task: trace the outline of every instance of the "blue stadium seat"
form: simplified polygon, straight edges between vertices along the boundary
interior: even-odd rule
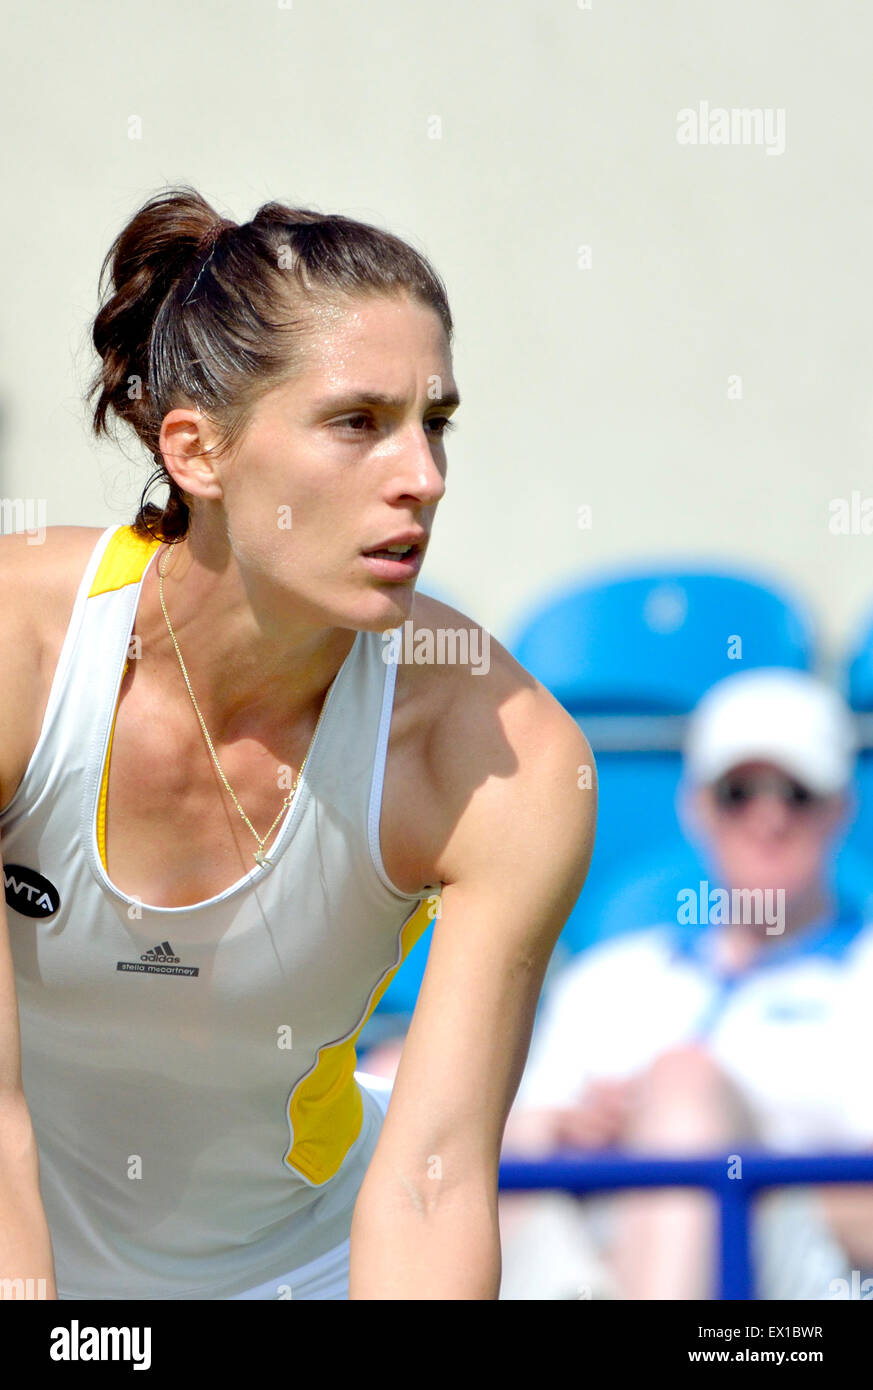
[[[852,709],[859,712],[873,712],[873,614],[867,616],[850,644],[844,687],[844,692]]]
[[[667,568],[660,570],[605,575],[561,591],[528,615],[510,649],[517,660],[541,681],[572,714],[682,714],[690,711],[713,682],[742,668],[776,665],[809,670],[812,653],[812,632],[809,617],[797,601],[751,576]],[[731,654],[730,643],[735,637],[741,644],[739,657]]]
[[[855,782],[855,788],[858,804],[858,814],[850,836],[850,844],[862,855],[873,855],[873,615],[868,615],[859,626],[856,636],[850,643],[842,684],[843,694],[858,718],[860,743]]]

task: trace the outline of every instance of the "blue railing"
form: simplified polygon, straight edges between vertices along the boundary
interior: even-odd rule
[[[740,1162],[729,1162],[734,1155],[681,1158],[610,1154],[586,1155],[559,1153],[543,1160],[504,1158],[500,1166],[499,1184],[502,1191],[563,1190],[580,1196],[594,1191],[675,1186],[709,1189],[716,1197],[720,1211],[720,1299],[747,1300],[755,1298],[750,1239],[750,1204],[762,1189],[800,1184],[873,1183],[873,1155],[846,1154],[789,1156],[754,1151],[738,1155]]]

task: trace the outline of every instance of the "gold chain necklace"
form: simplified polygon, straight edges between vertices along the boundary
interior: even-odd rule
[[[160,601],[171,638],[177,654],[186,685],[212,757],[223,783],[233,800],[243,820],[258,842],[258,850],[254,852],[255,861],[261,867],[273,862],[264,854],[263,847],[278,822],[291,804],[318,731],[327,703],[326,695],[310,743],[291,790],[285,798],[278,814],[264,837],[259,836],[242,808],[221,767],[210,736],[198,706],[174,631],[165,604],[163,590],[164,568],[177,541],[173,541],[158,568]]]

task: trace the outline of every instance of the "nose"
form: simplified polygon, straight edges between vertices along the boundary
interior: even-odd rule
[[[411,428],[397,457],[397,465],[393,483],[395,501],[411,496],[421,505],[432,506],[440,501],[446,491],[444,458],[440,461],[433,455],[433,436],[428,436],[423,426]]]
[[[758,795],[750,809],[750,826],[756,834],[769,837],[777,837],[785,834],[792,821],[791,812],[780,797],[768,792]]]

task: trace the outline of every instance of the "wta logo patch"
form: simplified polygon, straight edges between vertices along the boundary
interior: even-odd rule
[[[4,864],[3,870],[6,904],[21,914],[30,918],[43,919],[48,918],[56,914],[60,906],[60,896],[56,887],[44,876],[35,870],[24,866],[13,864]]]

